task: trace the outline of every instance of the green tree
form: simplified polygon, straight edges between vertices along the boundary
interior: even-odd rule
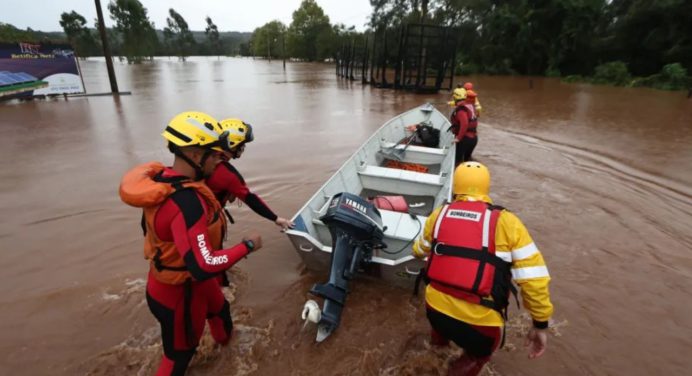
[[[292,22],[287,32],[286,43],[290,56],[296,57],[310,61],[320,60],[330,56],[320,55],[320,51],[325,51],[329,48],[324,44],[329,42],[329,38],[319,38],[320,34],[333,32],[332,31],[329,19],[324,13],[321,7],[313,0],[303,0],[299,8],[293,12]]]
[[[212,19],[207,15],[206,20],[207,25],[205,29],[205,33],[207,38],[207,42],[209,45],[211,53],[217,55],[217,56],[221,53],[221,49],[218,28],[212,21]]]
[[[274,20],[254,30],[253,34],[250,41],[253,56],[259,56],[266,57],[270,59],[273,57],[282,57],[285,52],[283,49],[283,38],[287,29],[283,23],[277,20]]]
[[[147,14],[147,9],[137,0],[111,0],[108,6],[112,19],[117,23],[115,28],[121,37],[120,53],[124,54],[127,59],[128,63],[138,63],[147,57],[152,58],[158,44],[158,39],[155,32],[154,26],[149,20]]]
[[[626,61],[634,75],[650,75],[659,72],[665,64],[680,62],[688,71],[692,70],[692,2],[688,0],[651,1],[645,0],[613,0],[609,7],[611,13],[612,21],[608,30],[609,42],[604,49],[605,56],[610,59]]]
[[[187,23],[182,16],[170,7],[169,12],[169,16],[167,19],[167,27],[165,27],[163,31],[165,40],[168,46],[170,51],[174,51],[178,55],[180,60],[185,61],[185,58],[192,49],[195,44],[195,41],[190,31]]]
[[[86,19],[81,15],[73,10],[70,13],[64,12],[61,14],[61,18],[59,22],[65,33],[69,41],[74,44],[79,36],[84,33],[86,23]]]
[[[61,14],[61,18],[59,22],[65,33],[69,42],[73,47],[77,56],[85,57],[88,56],[92,56],[99,53],[98,44],[91,30],[86,25],[86,19],[78,13],[72,10],[70,13],[64,12]]]
[[[374,29],[379,29],[383,27],[398,27],[405,22],[407,18],[416,4],[417,0],[370,0],[370,3],[373,8],[369,24]]]

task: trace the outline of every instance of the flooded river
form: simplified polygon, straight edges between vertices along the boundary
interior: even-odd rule
[[[422,95],[378,89],[337,79],[332,65],[289,63],[285,72],[280,62],[239,59],[194,58],[184,63],[165,59],[137,66],[115,63],[120,89],[133,91],[131,95],[0,103],[0,266],[0,375],[151,375],[161,356],[158,328],[144,301],[144,280],[148,266],[141,256],[140,212],[121,203],[117,193],[120,176],[133,165],[150,160],[173,161],[159,134],[171,116],[185,110],[201,110],[218,117],[240,117],[253,125],[257,138],[235,164],[250,185],[279,215],[291,217],[315,191],[385,120],[426,101],[444,111],[448,94]],[[692,102],[682,93],[561,83],[551,79],[535,79],[531,90],[526,78],[476,77],[474,81],[484,108],[475,158],[491,167],[494,200],[519,214],[527,225],[547,261],[552,277],[551,291],[556,309],[548,351],[540,360],[528,361],[521,336],[528,329],[528,316],[512,307],[506,348],[498,351],[485,375],[682,375],[692,370],[692,231]],[[431,350],[422,300],[411,296],[411,291],[388,288],[373,282],[356,283],[350,296],[340,329],[324,343],[315,345],[313,331],[301,331],[300,312],[311,284],[325,278],[305,272],[290,242],[274,225],[245,207],[233,207],[232,239],[253,228],[262,232],[266,247],[232,268],[233,287],[227,291],[237,329],[230,346],[218,350],[206,334],[189,375],[442,375],[456,350]],[[108,91],[105,63],[95,60],[81,63],[88,92]]]

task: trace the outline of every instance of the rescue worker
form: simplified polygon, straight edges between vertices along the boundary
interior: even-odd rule
[[[466,90],[461,83],[457,83],[457,88],[454,89],[452,96],[453,101],[452,102],[453,105],[457,105],[459,101],[463,101],[466,97]]]
[[[480,116],[482,108],[482,107],[476,93],[476,98],[474,102],[474,105],[476,110],[477,116]],[[463,86],[466,91],[472,91],[473,89],[473,84],[470,82],[466,82]]]
[[[473,376],[478,374],[501,342],[510,292],[516,293],[512,280],[520,286],[523,305],[531,314],[533,322],[526,339],[530,360],[539,357],[546,351],[548,323],[553,311],[548,288],[550,277],[543,258],[524,225],[515,214],[499,206],[495,206],[489,196],[490,176],[487,168],[478,162],[464,162],[455,169],[453,184],[454,201],[435,209],[426,222],[424,232],[413,245],[413,254],[419,258],[428,257],[425,295],[427,316],[432,328],[431,343],[437,346],[447,346],[450,339],[465,350],[463,355],[450,364],[449,375]]]
[[[475,108],[473,104],[477,94],[472,90],[466,91],[466,99],[458,103],[451,115],[451,130],[455,136],[452,142],[455,144],[455,167],[461,163],[472,159],[472,154],[477,144],[478,140],[477,132],[478,120]]]
[[[293,228],[294,224],[285,218],[277,216],[258,195],[250,191],[243,177],[237,169],[228,162],[232,159],[237,159],[241,157],[247,144],[254,140],[252,126],[239,119],[225,119],[220,122],[220,132],[228,132],[228,139],[231,144],[230,151],[223,151],[223,161],[217,165],[212,175],[205,182],[217,198],[222,208],[229,202],[233,202],[237,198],[243,201],[257,214],[273,222],[283,230]],[[229,219],[233,223],[230,213],[226,211]]]
[[[204,183],[203,179],[212,173],[222,158],[221,150],[228,150],[228,134],[217,135],[221,125],[209,115],[199,112],[183,112],[172,119],[162,134],[175,157],[172,167],[166,167],[157,162],[143,164],[126,173],[120,184],[120,196],[125,203],[143,209],[142,226],[145,235],[144,254],[150,265],[146,289],[146,299],[150,310],[160,324],[163,347],[163,356],[156,375],[183,375],[196,350],[205,326],[205,321],[209,323],[211,335],[218,344],[226,345],[231,338],[233,326],[229,302],[225,299],[216,278],[241,259],[262,247],[261,237],[255,231],[243,237],[241,242],[227,249],[221,249],[227,223],[220,206],[212,192]]]

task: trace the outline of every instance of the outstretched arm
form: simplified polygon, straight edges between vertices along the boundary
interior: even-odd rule
[[[244,202],[257,214],[273,222],[283,229],[293,228],[294,224],[287,219],[277,216],[261,198],[256,194],[251,192],[240,172],[235,167],[228,163],[221,163],[216,169],[213,176],[207,182],[213,190],[223,190],[227,191]]]

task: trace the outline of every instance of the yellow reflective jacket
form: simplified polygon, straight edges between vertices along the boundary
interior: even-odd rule
[[[521,287],[523,305],[530,313],[534,320],[543,322],[549,320],[553,312],[553,306],[550,300],[548,287],[550,279],[546,265],[540,252],[534,243],[527,229],[518,217],[507,210],[503,210],[500,215],[496,226],[495,243],[496,255],[506,260],[511,260],[512,265],[511,269],[514,282]],[[500,314],[495,310],[459,299],[439,291],[428,284],[425,295],[427,304],[436,310],[449,316],[473,325],[490,326],[503,326],[503,320]],[[434,227],[442,207],[438,207],[427,219],[424,231],[413,245],[413,255],[419,258],[425,258],[430,253],[433,240]],[[474,198],[467,196],[459,196],[456,200],[474,200]],[[476,198],[486,202],[492,203],[489,197],[485,196]]]
[[[476,111],[476,115],[479,116],[480,116],[482,109],[482,107],[478,98],[477,96],[474,104]]]

